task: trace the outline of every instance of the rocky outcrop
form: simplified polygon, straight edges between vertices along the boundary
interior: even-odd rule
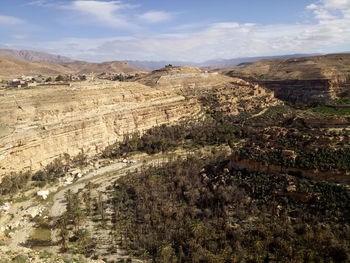
[[[201,110],[199,104],[195,101],[169,91],[148,87],[138,83],[100,82],[86,82],[70,86],[38,88],[27,90],[10,90],[0,91],[0,174],[27,169],[39,169],[63,153],[75,155],[82,151],[89,155],[96,154],[108,145],[123,138],[124,134],[147,129],[155,125],[173,123],[185,118],[194,118]]]
[[[350,96],[350,82],[346,79],[342,80],[336,79],[316,79],[314,80],[285,80],[263,81],[257,81],[257,83],[273,91],[274,91],[276,97],[282,100],[294,103],[303,102],[301,103],[314,102],[319,102],[326,101],[332,99]]]
[[[333,54],[332,55],[305,57],[301,58],[279,59],[267,59],[256,62],[240,67],[229,68],[220,70],[221,73],[229,76],[242,78],[250,81],[254,81],[263,86],[274,91],[277,98],[294,103],[299,103],[312,102],[350,96],[350,76],[349,72],[350,64],[350,54]]]
[[[274,91],[276,97],[282,100],[294,103],[299,102],[309,102],[312,100],[316,101],[320,101],[333,98],[336,96],[331,88],[330,81],[328,80],[286,80],[282,81],[258,81],[259,84],[273,91]]]
[[[274,93],[266,89],[259,85],[237,78],[225,76],[216,72],[212,73],[202,71],[194,67],[168,67],[163,69],[154,71],[149,74],[138,79],[137,81],[146,85],[160,89],[167,90],[181,94],[189,98],[198,99],[205,105],[210,104],[210,109],[219,112],[223,112],[227,114],[236,115],[243,111],[248,111],[253,112],[257,109],[259,109],[280,104],[282,102],[275,98]]]

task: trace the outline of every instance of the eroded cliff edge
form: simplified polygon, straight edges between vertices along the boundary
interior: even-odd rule
[[[122,138],[125,133],[144,130],[156,125],[167,123],[172,123],[184,118],[191,118],[200,113],[201,108],[197,102],[171,92],[150,87],[136,83],[102,82],[87,82],[64,87],[51,87],[26,90],[9,90],[0,92],[0,175],[13,171],[28,170],[35,170],[39,169],[63,153],[75,155],[82,151],[89,155],[96,154],[108,145]]]

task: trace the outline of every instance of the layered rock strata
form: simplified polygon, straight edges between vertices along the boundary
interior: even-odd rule
[[[268,90],[257,84],[237,78],[225,76],[216,72],[212,73],[202,71],[197,68],[191,67],[169,67],[155,71],[137,80],[138,82],[164,90],[169,90],[185,96],[188,98],[194,98],[203,101],[207,104],[209,99],[211,109],[217,112],[221,112],[232,115],[236,115],[243,111],[249,111],[254,112],[255,110],[277,105],[283,103],[274,97],[274,92]]]
[[[173,123],[185,118],[191,118],[200,113],[201,109],[197,102],[169,91],[148,87],[138,83],[100,82],[86,82],[66,87],[49,87],[26,90],[6,90],[0,91],[0,175],[6,174],[12,171],[17,171],[29,169],[36,170],[41,168],[64,152],[74,156],[82,151],[89,155],[96,154],[108,145],[123,138],[123,134],[144,130],[156,125]]]

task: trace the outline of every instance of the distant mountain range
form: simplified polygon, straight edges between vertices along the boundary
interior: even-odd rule
[[[81,61],[76,61],[67,57],[40,52],[27,50],[20,50],[0,49],[0,75],[3,77],[7,76],[30,75],[36,75],[41,74],[45,75],[68,74],[76,74],[99,73],[131,73],[159,69],[170,64],[174,66],[193,66],[208,70],[219,69],[226,69],[232,74],[236,73],[242,75],[247,74],[250,69],[253,73],[260,64],[265,65],[280,61],[280,59],[286,60],[295,58],[317,56],[320,54],[296,54],[276,56],[245,57],[239,58],[211,60],[202,63],[171,61],[136,61],[132,60],[124,61],[115,61],[99,63],[93,63]],[[296,69],[291,71],[295,73]],[[257,61],[262,61],[261,63]],[[236,69],[231,69],[233,67]]]
[[[271,56],[249,57],[244,57],[229,59],[223,59],[209,60],[205,62],[198,63],[189,61],[146,61],[128,60],[122,61],[127,63],[131,66],[142,69],[151,70],[162,68],[166,65],[170,64],[176,66],[194,66],[202,68],[214,69],[230,67],[254,62],[264,59],[290,58],[310,56],[318,55],[320,54],[293,54],[291,55]],[[57,63],[61,64],[77,62],[74,60],[63,56],[50,54],[42,52],[27,50],[22,50],[0,49],[0,56],[7,57],[24,60],[32,62],[40,62]],[[100,63],[89,63],[95,65]],[[78,62],[83,64],[88,62]],[[104,62],[107,63],[115,63],[113,62]]]
[[[20,59],[33,62],[39,62],[60,63],[67,63],[74,62],[74,60],[70,59],[70,58],[58,55],[49,54],[47,53],[28,50],[18,50],[4,49],[0,49],[0,56],[13,58],[18,59]]]
[[[100,63],[92,63],[80,61],[76,61],[63,57],[39,52],[25,51],[0,50],[0,77],[6,79],[23,75],[36,75],[55,76],[61,74],[68,74],[109,73],[131,73],[142,72],[143,70],[130,65],[125,62],[116,61]]]
[[[136,67],[145,69],[152,70],[158,69],[170,64],[174,66],[194,66],[202,68],[214,69],[231,67],[233,66],[244,65],[248,63],[252,63],[264,59],[277,59],[281,58],[285,59],[289,58],[302,57],[318,55],[321,54],[290,54],[292,55],[271,56],[249,57],[245,57],[229,59],[224,59],[210,60],[205,62],[199,63],[192,62],[188,61],[187,62],[183,61],[182,62],[176,61],[142,61],[126,60],[126,62],[131,65]]]

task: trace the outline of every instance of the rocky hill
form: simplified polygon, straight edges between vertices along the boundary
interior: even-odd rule
[[[220,71],[231,76],[248,78],[260,81],[266,80],[267,81],[296,80],[333,79],[344,76],[348,76],[350,73],[350,54],[330,54],[330,55],[295,58],[283,59],[266,59],[240,67],[228,68]]]
[[[4,49],[0,49],[0,56],[12,58],[20,59],[28,61],[39,62],[60,63],[67,63],[75,61],[71,59],[70,58],[58,55],[48,54],[49,53],[40,52],[29,50],[20,50]]]
[[[111,73],[126,73],[143,72],[144,70],[139,69],[129,65],[125,62],[119,62],[117,61],[101,63],[76,62],[64,63],[35,62],[15,58],[3,57],[0,56],[0,77],[6,79],[16,77],[22,75],[44,75],[55,76],[59,74],[77,74],[100,73],[104,72]]]
[[[137,81],[143,84],[173,91],[173,92],[180,93],[187,97],[195,98],[201,101],[204,106],[209,106],[212,110],[235,115],[243,111],[253,111],[267,107],[280,104],[281,102],[275,98],[273,93],[258,85],[241,79],[225,76],[216,72],[212,73],[201,70],[195,67],[191,67],[187,66],[183,67],[167,67],[150,73],[137,79]]]
[[[92,72],[95,73],[101,73],[105,72],[109,73],[113,72],[120,73],[118,72],[128,73],[132,73],[144,71],[138,68],[132,66],[125,62],[113,61],[109,62],[97,63],[92,63],[79,61],[75,61],[77,62],[67,63],[62,64],[75,72],[75,73],[82,74],[87,74]]]
[[[136,67],[150,70],[154,70],[159,69],[165,66],[170,64],[176,66],[193,66],[203,68],[215,69],[231,67],[243,64],[247,64],[255,62],[264,59],[275,59],[279,58],[283,59],[299,57],[311,56],[316,54],[292,54],[288,55],[273,56],[255,57],[241,57],[229,59],[218,59],[210,60],[202,62],[180,61],[148,61],[128,60],[124,61],[129,64]]]
[[[275,91],[277,97],[291,102],[313,100],[320,100],[341,97],[345,97],[350,95],[350,54],[331,54],[331,55],[284,59],[262,60],[248,65],[220,70],[221,73],[229,76],[242,78],[255,81]]]
[[[67,67],[60,64],[51,63],[43,62],[32,62],[20,59],[4,57],[0,57],[0,77],[4,78],[15,77],[21,75],[32,75],[39,74],[46,75],[69,74],[73,73],[73,70]]]

